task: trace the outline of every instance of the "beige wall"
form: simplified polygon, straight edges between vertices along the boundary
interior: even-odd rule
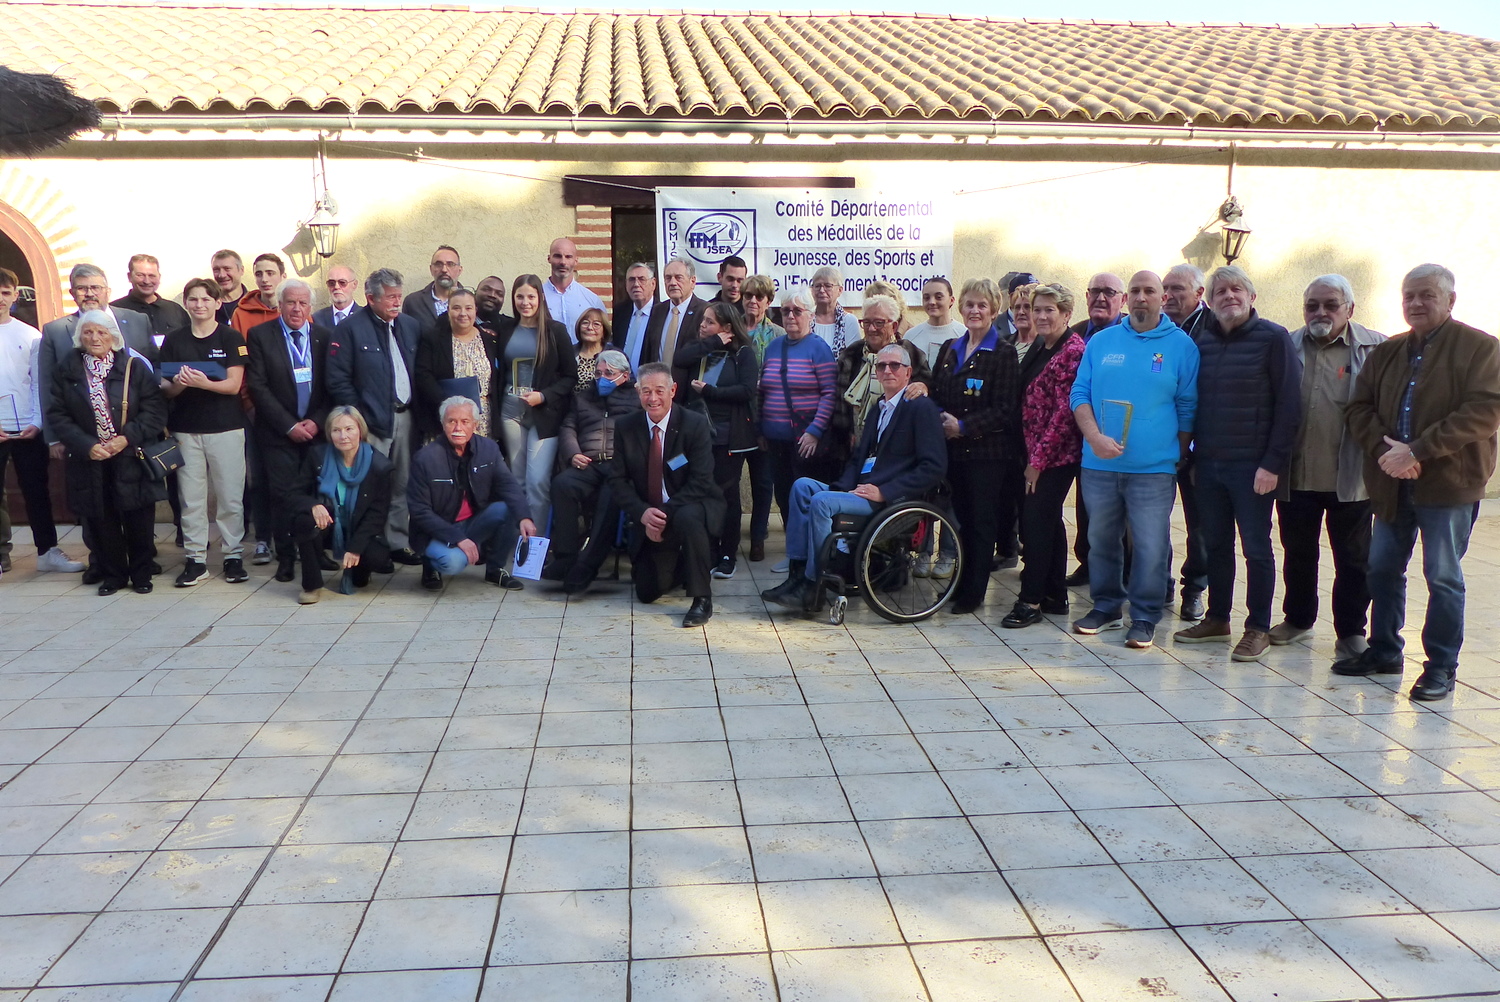
[[[852,175],[859,185],[901,192],[928,189],[977,193],[956,196],[955,271],[958,279],[1025,268],[1080,289],[1095,270],[1162,269],[1188,256],[1204,267],[1217,263],[1215,212],[1226,191],[1222,154],[1205,154],[1212,164],[1121,165],[1119,148],[1050,147],[1054,159],[1037,159],[1030,148],[922,148],[919,159],[883,159],[911,148],[860,144],[811,151],[694,144],[675,154],[687,161],[628,160],[641,146],[623,145],[613,161],[597,146],[580,146],[577,160],[560,159],[567,150],[550,146],[543,160],[485,160],[466,146],[462,169],[386,158],[365,160],[339,151],[328,172],[343,224],[339,262],[362,274],[380,264],[406,273],[410,289],[426,283],[429,252],[441,241],[458,246],[471,282],[493,271],[509,280],[522,271],[544,272],[546,247],[554,236],[575,231],[574,213],[561,200],[563,174]],[[1459,316],[1492,331],[1500,320],[1484,286],[1500,246],[1493,206],[1500,201],[1500,174],[1485,170],[1322,167],[1316,162],[1350,164],[1348,154],[1301,154],[1292,167],[1240,163],[1234,183],[1253,233],[1241,263],[1258,282],[1262,314],[1294,328],[1300,323],[1299,297],[1308,277],[1338,270],[1353,280],[1363,321],[1385,331],[1400,331],[1399,278],[1409,266],[1431,259],[1448,264],[1459,275]],[[297,222],[312,212],[311,156],[247,156],[261,149],[248,142],[217,159],[213,147],[184,145],[197,159],[134,159],[117,143],[108,161],[63,157],[9,165],[0,180],[0,202],[26,184],[47,186],[51,203],[70,210],[76,230],[59,266],[86,259],[105,265],[117,292],[125,291],[125,262],[137,250],[159,255],[168,289],[206,270],[209,253],[224,245],[246,254],[297,247]],[[302,236],[304,274],[320,277]],[[139,144],[154,154],[173,146]]]

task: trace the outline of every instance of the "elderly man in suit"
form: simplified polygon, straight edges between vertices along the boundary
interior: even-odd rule
[[[330,409],[325,383],[327,350],[331,332],[311,322],[311,289],[307,282],[295,278],[284,281],[274,292],[279,308],[279,318],[253,327],[248,334],[249,362],[246,379],[254,408],[254,431],[267,475],[278,561],[276,581],[292,581],[297,550],[292,534],[301,484],[299,476],[305,454],[321,439],[324,421]],[[308,586],[312,569],[304,568],[304,590],[317,590]]]
[[[625,273],[626,298],[615,304],[611,323],[615,347],[623,351],[634,369],[642,362],[642,353],[655,302],[657,283],[654,267],[647,262],[635,262],[628,267]]]
[[[695,295],[696,273],[693,261],[678,255],[665,264],[662,275],[668,299],[655,305],[646,329],[640,357],[641,362],[663,362],[671,366],[677,346],[693,343],[697,340],[705,301]],[[679,386],[678,395],[685,393],[686,386]]]
[[[356,297],[359,281],[351,268],[341,265],[336,265],[329,268],[326,284],[330,300],[330,305],[317,310],[312,314],[314,323],[330,329],[335,328],[350,317],[359,307]]]
[[[393,561],[408,565],[420,564],[421,558],[409,545],[406,494],[414,436],[413,420],[415,357],[420,334],[416,319],[401,313],[403,277],[394,269],[382,268],[372,272],[365,282],[366,307],[357,310],[330,334],[327,359],[327,389],[332,404],[356,406],[369,424],[371,445],[392,461],[392,497],[385,533]]]
[[[447,303],[449,295],[458,288],[463,269],[458,253],[453,247],[445,244],[438,247],[433,253],[429,267],[433,281],[423,288],[406,296],[400,312],[417,320],[420,332],[424,336],[437,329],[439,318],[447,312]]]
[[[724,496],[714,480],[713,431],[706,417],[673,403],[675,389],[670,368],[663,363],[647,363],[638,370],[637,386],[643,410],[620,419],[615,426],[615,459],[609,476],[615,502],[633,522],[630,543],[633,582],[638,600],[650,604],[681,579],[692,602],[681,624],[685,627],[699,627],[713,616],[711,573],[714,558],[712,542],[724,517]]]
[[[790,515],[787,524],[788,580],[762,593],[763,600],[794,609],[815,612],[820,599],[818,555],[831,532],[835,514],[872,514],[878,506],[923,496],[940,482],[947,470],[947,452],[940,408],[925,394],[908,398],[906,391],[913,375],[913,349],[894,341],[877,352],[874,368],[883,393],[864,424],[862,435],[839,479],[830,485],[810,478],[799,478],[792,487]]]

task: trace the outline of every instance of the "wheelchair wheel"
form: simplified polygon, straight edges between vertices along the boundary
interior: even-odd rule
[[[944,510],[925,502],[915,501],[895,505],[877,514],[866,527],[855,549],[855,571],[859,587],[868,606],[880,616],[892,622],[909,623],[927,619],[948,602],[958,585],[962,568],[962,551],[958,544],[957,524]],[[953,574],[947,578],[917,577],[912,572],[928,538],[933,539],[933,555],[944,539],[952,540],[955,562]]]

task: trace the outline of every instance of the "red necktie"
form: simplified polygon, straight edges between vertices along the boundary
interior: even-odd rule
[[[660,507],[663,503],[663,455],[661,434],[659,426],[652,425],[652,441],[648,459],[648,498],[652,505]]]

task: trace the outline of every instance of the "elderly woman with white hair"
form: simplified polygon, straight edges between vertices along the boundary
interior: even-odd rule
[[[815,309],[811,331],[827,343],[836,355],[859,337],[859,331],[853,317],[844,311],[839,301],[844,289],[844,279],[838,268],[823,265],[814,272],[810,288]]]
[[[166,423],[167,405],[150,366],[130,353],[115,319],[109,311],[91,310],[81,315],[73,333],[75,350],[62,358],[52,373],[52,389],[46,419],[67,452],[66,478],[68,504],[83,522],[93,557],[102,576],[98,594],[111,595],[128,584],[141,595],[152,591],[155,504],[166,498],[165,484],[152,478],[138,452],[141,446],[159,440]]]
[[[761,434],[773,465],[774,495],[785,520],[789,514],[789,497],[792,484],[802,476],[829,483],[837,476],[838,468],[829,458],[832,440],[828,435],[836,400],[836,361],[827,343],[812,333],[813,299],[807,287],[786,293],[782,302],[782,321],[787,334],[772,341],[766,348],[758,390]]]

